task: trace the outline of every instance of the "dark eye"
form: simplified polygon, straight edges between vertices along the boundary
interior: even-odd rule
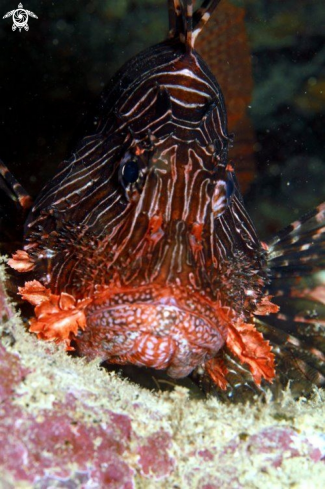
[[[128,151],[121,160],[119,166],[118,175],[119,181],[123,189],[126,200],[136,202],[139,198],[144,184],[146,172],[146,168],[144,160],[138,155]]]
[[[119,172],[119,179],[126,191],[128,189],[139,183],[140,176],[140,162],[138,157],[130,152],[127,152],[122,159],[120,163]]]
[[[137,160],[133,159],[131,159],[124,163],[124,164],[121,170],[121,174],[124,186],[126,187],[130,184],[136,183],[139,177],[139,168]]]

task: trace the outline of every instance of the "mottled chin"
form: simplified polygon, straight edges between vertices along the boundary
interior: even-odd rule
[[[87,322],[87,327],[85,331],[80,331],[75,341],[75,347],[79,354],[90,359],[98,357],[111,363],[124,364],[130,363],[135,365],[167,370],[168,375],[174,378],[184,377],[190,374],[192,370],[214,356],[224,346],[226,338],[225,328],[218,325],[217,318],[214,322],[195,313],[177,305],[174,299],[169,300],[163,299],[159,300],[155,303],[149,302],[122,304],[118,305],[107,299],[103,301],[98,300],[86,310]]]

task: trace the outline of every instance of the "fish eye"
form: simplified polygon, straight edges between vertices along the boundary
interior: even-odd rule
[[[123,187],[124,195],[127,201],[135,202],[139,199],[144,183],[145,179],[146,171],[145,161],[141,157],[136,154],[132,152],[128,151],[121,160],[119,165],[118,174],[119,181]]]
[[[138,162],[136,158],[132,158],[132,159],[126,161],[123,165],[121,169],[121,175],[123,182],[124,186],[126,187],[131,184],[136,183],[139,177],[139,167]]]
[[[141,175],[141,162],[138,156],[128,151],[120,161],[119,172],[119,179],[125,190],[129,189],[139,182]]]

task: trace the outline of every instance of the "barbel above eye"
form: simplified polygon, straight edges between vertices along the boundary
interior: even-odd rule
[[[234,193],[235,188],[235,184],[233,174],[231,171],[227,171],[225,179],[218,179],[215,186],[214,191],[212,198],[212,207],[214,218],[220,217],[231,203],[232,197]]]

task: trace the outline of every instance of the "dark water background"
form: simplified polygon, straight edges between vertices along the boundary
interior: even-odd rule
[[[0,0],[0,156],[33,196],[55,171],[58,162],[68,157],[86,114],[113,73],[128,59],[146,47],[163,39],[167,31],[167,17],[166,0],[84,0],[50,1],[26,0],[22,2],[25,8],[34,12],[39,19],[29,18],[29,32],[12,32],[12,19],[1,19],[6,12],[17,8],[18,0]],[[246,197],[246,201],[255,223],[264,238],[268,236],[323,200],[325,194],[325,0],[247,0],[239,3],[246,5],[247,27],[251,41],[255,86],[250,112],[257,136],[256,153],[258,168],[255,181]]]

